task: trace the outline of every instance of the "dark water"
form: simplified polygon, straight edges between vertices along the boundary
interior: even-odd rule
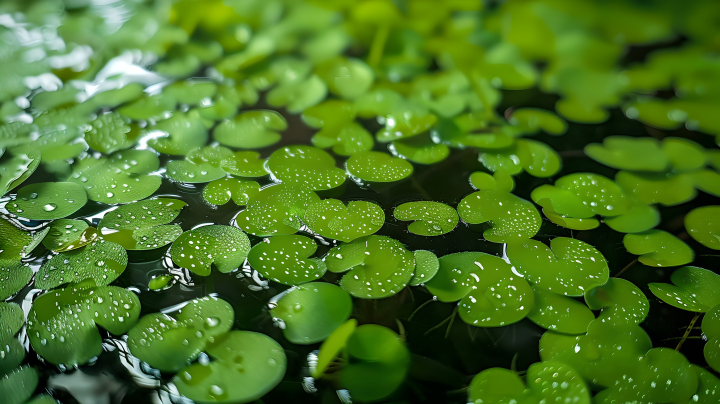
[[[411,287],[387,299],[373,300],[355,299],[353,315],[360,323],[375,323],[389,327],[403,335],[413,356],[410,374],[405,384],[387,402],[466,403],[465,387],[473,375],[486,368],[497,366],[522,370],[538,360],[538,341],[544,330],[527,320],[501,328],[478,328],[467,325],[457,318],[446,321],[452,315],[455,304],[435,302],[423,287]],[[339,403],[335,385],[325,380],[316,381],[315,392],[307,392],[302,380],[309,375],[307,357],[319,344],[305,346],[288,343],[268,312],[267,302],[288,287],[265,281],[247,266],[227,275],[215,272],[209,277],[190,276],[171,264],[166,247],[155,251],[129,252],[129,266],[114,284],[139,291],[143,315],[156,312],[193,298],[213,293],[229,302],[235,310],[235,328],[263,332],[276,340],[287,350],[288,368],[284,380],[258,403]],[[412,178],[380,189],[363,189],[349,180],[337,190],[326,191],[319,196],[344,200],[372,200],[385,209],[386,223],[378,233],[399,240],[411,250],[426,249],[440,256],[461,251],[479,251],[502,256],[502,245],[482,240],[482,226],[469,226],[461,222],[455,230],[440,237],[423,237],[406,232],[408,222],[396,221],[391,212],[396,205],[412,200],[434,200],[454,206],[465,196],[473,191],[468,182],[469,173],[483,170],[476,149],[454,150],[444,162],[430,166],[416,165]],[[123,349],[121,342],[107,335],[107,351],[93,364],[63,372],[43,363],[32,353],[29,361],[43,371],[39,393],[47,390],[64,404],[84,403],[177,403],[159,392],[158,381]],[[571,124],[568,133],[561,137],[538,135],[537,139],[551,145],[563,156],[564,167],[554,178],[574,172],[591,171],[613,178],[616,171],[584,157],[581,149],[590,142],[597,142],[610,135],[651,136],[683,136],[711,148],[712,137],[685,130],[661,133],[624,117],[619,110],[613,110],[611,120],[601,125]],[[647,283],[667,281],[674,268],[654,269],[635,263],[621,275],[638,285],[650,299],[650,316],[641,326],[650,334],[654,345],[674,348],[694,314],[660,303],[647,289]],[[232,204],[218,207],[207,205],[201,198],[202,185],[189,189],[165,179],[157,194],[179,198],[188,203],[176,220],[186,231],[202,223],[231,224],[239,209]],[[613,276],[636,259],[622,245],[622,235],[604,226],[588,231],[570,231],[545,220],[537,238],[545,242],[556,236],[573,237],[592,244],[606,256]],[[691,202],[675,207],[660,207],[662,222],[658,227],[680,237],[696,251],[695,265],[716,270],[720,257],[684,234],[683,216],[695,207],[716,203],[712,197],[701,193]],[[531,106],[552,109],[556,98],[531,90],[504,93],[501,111],[513,107]],[[308,144],[312,131],[296,116],[284,114],[290,123],[281,143],[262,151],[264,158],[279,146],[290,144]],[[538,179],[524,173],[516,177],[515,195],[530,200],[530,192],[539,185],[553,183],[552,179]],[[694,363],[705,366],[702,350],[705,342],[700,339],[688,339],[681,351]],[[172,288],[158,292],[148,291],[147,284],[152,278],[169,271],[177,275]],[[90,218],[95,225],[108,206],[91,202],[73,216]],[[318,237],[319,246],[316,256],[321,256],[335,244]],[[35,263],[40,262],[50,253],[41,246],[34,252]],[[323,280],[334,283],[340,278],[337,274],[327,273]],[[52,179],[39,172],[30,181],[39,182]],[[27,288],[13,300],[20,303],[31,290]],[[366,125],[372,133],[380,126],[369,120]],[[168,382],[172,374],[161,374],[161,381]],[[26,227],[37,227],[40,223],[21,222]],[[422,305],[421,309],[409,321],[410,315]],[[254,245],[260,238],[249,236]],[[691,335],[697,338],[701,331],[696,330]]]

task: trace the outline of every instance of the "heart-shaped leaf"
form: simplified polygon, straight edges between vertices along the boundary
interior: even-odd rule
[[[343,156],[349,156],[371,150],[374,145],[374,141],[372,135],[362,126],[355,122],[351,122],[343,126],[333,133],[328,133],[324,130],[319,132],[313,136],[312,141],[313,145],[317,147],[324,148],[332,147],[333,153]]]
[[[346,163],[346,169],[350,175],[362,181],[375,182],[392,182],[401,180],[411,175],[413,171],[413,166],[404,159],[393,157],[387,153],[370,151],[355,154],[348,159]]]
[[[325,83],[318,76],[313,74],[306,78],[289,81],[282,83],[268,92],[267,97],[268,104],[274,107],[285,107],[290,113],[297,114],[317,104],[326,98],[328,89]]]
[[[645,265],[658,267],[677,266],[683,265],[692,262],[694,258],[694,252],[687,244],[675,236],[667,232],[657,229],[654,229],[643,232],[634,234],[626,234],[623,238],[623,243],[626,249],[632,254],[639,255],[638,260]]]
[[[385,214],[381,207],[374,203],[366,201],[351,201],[346,206],[342,201],[334,199],[324,199],[313,203],[309,205],[303,217],[304,222],[315,232],[325,237],[348,242],[358,238],[376,233],[383,225],[385,221]]]
[[[47,234],[42,241],[43,245],[49,249],[56,252],[63,252],[72,250],[86,246],[96,240],[98,236],[97,230],[93,227],[89,226],[84,220],[59,219],[52,222],[50,226]]]
[[[405,221],[412,220],[416,220],[408,226],[408,231],[415,234],[426,236],[436,236],[448,233],[456,227],[459,220],[458,214],[454,208],[439,202],[422,201],[416,202],[407,202],[396,207],[393,213],[396,219]]]
[[[323,259],[329,271],[338,273],[348,271],[341,280],[341,287],[357,298],[375,299],[391,296],[397,293],[409,283],[412,277],[415,264],[413,254],[409,251],[398,241],[387,237],[373,235],[360,238],[348,243],[341,244],[331,249]]]
[[[674,271],[670,278],[673,284],[659,283],[650,283],[649,287],[653,294],[666,303],[684,310],[699,312],[706,312],[715,306],[720,305],[720,276],[711,271],[702,268],[690,266],[684,266]]]
[[[415,136],[425,132],[432,128],[437,121],[437,116],[421,110],[400,110],[391,113],[384,116],[385,127],[376,133],[376,140],[381,143],[386,143]]]
[[[116,111],[121,115],[133,120],[159,120],[169,118],[176,107],[177,103],[175,98],[171,96],[163,94],[155,94],[146,96],[121,107]]]
[[[105,154],[110,154],[117,151],[126,149],[134,145],[141,131],[134,125],[128,124],[118,113],[112,112],[105,114],[99,115],[96,119],[90,122],[90,129],[84,135],[85,140],[91,148]]]
[[[693,364],[692,367],[696,373],[698,378],[698,385],[696,393],[692,396],[692,400],[697,403],[706,404],[711,404],[720,399],[720,380],[711,372]]]
[[[437,144],[433,142],[429,135],[417,136],[411,138],[394,141],[387,146],[393,155],[400,157],[419,164],[434,164],[443,161],[449,156],[450,152],[449,148],[444,144]]]
[[[86,158],[76,163],[71,176],[68,180],[84,187],[90,200],[110,204],[134,202],[151,196],[161,185],[161,178],[156,175],[146,175],[159,169],[159,160],[156,154],[148,150],[130,150],[117,152],[108,157],[97,160]]]
[[[625,213],[617,216],[604,218],[604,223],[614,230],[619,232],[628,233],[638,233],[647,231],[657,226],[660,222],[660,213],[657,208],[651,205],[646,205],[639,202],[633,202]]]
[[[268,172],[265,168],[265,160],[259,158],[260,156],[259,152],[249,151],[238,151],[229,156],[225,157],[221,162],[221,168],[226,172],[234,176],[255,178],[256,177],[262,177],[268,174]]]
[[[329,283],[313,282],[294,287],[286,294],[281,297],[270,311],[273,316],[282,320],[284,325],[283,334],[290,342],[298,344],[311,344],[319,342],[328,337],[332,332],[349,318],[352,311],[352,301],[350,295],[339,287]]]
[[[250,249],[250,242],[246,234],[241,230],[235,227],[223,225],[209,225],[196,228],[182,233],[173,243],[170,249],[170,254],[174,263],[195,273],[202,276],[210,275],[213,263],[219,271],[225,273],[235,270],[244,262]]]
[[[77,283],[91,278],[97,286],[104,286],[109,284],[122,274],[128,263],[127,253],[123,247],[111,242],[100,239],[87,246],[58,254],[54,256],[41,267],[35,279],[35,286],[44,289],[51,289],[67,283]]]
[[[640,202],[644,204],[652,204],[659,203],[668,206],[675,206],[691,200],[695,198],[697,194],[695,188],[694,179],[688,174],[669,175],[665,173],[647,173],[637,172],[621,171],[616,174],[615,179],[617,183],[627,194],[632,196]]]
[[[512,111],[509,121],[513,126],[517,126],[523,133],[530,134],[535,134],[541,130],[552,135],[563,135],[567,130],[567,123],[561,118],[552,112],[545,110],[534,108],[520,108]]]
[[[24,324],[24,315],[20,306],[14,303],[0,302],[0,346],[2,347],[0,351],[0,376],[6,375],[21,364],[25,356],[25,351],[23,347],[15,336],[20,330]]]
[[[587,306],[569,297],[542,289],[537,287],[533,287],[534,296],[535,296],[533,309],[526,316],[536,324],[546,329],[561,333],[570,334],[583,334],[587,332],[588,325],[596,318]]]
[[[85,363],[102,352],[102,343],[100,334],[97,329],[97,324],[116,336],[124,334],[134,325],[140,315],[140,301],[133,292],[118,287],[110,286],[95,287],[91,282],[46,293],[35,300],[28,316],[28,335],[33,349],[46,360],[53,364],[80,365]]]
[[[315,241],[307,237],[299,235],[279,235],[264,240],[253,247],[248,254],[248,261],[253,268],[268,278],[287,285],[296,285],[315,280],[323,276],[326,271],[326,264],[318,258],[308,258],[318,249]]]
[[[605,284],[586,291],[585,296],[585,301],[589,308],[593,310],[601,310],[598,318],[607,323],[621,325],[630,324],[634,325],[639,324],[647,317],[649,310],[649,306],[648,299],[640,289],[632,283],[622,278],[609,278]]]
[[[206,146],[208,147],[197,148],[190,151],[185,160],[175,160],[168,162],[166,169],[166,175],[173,180],[184,183],[204,183],[219,179],[226,176],[226,173],[221,166],[223,161],[232,156],[232,152],[228,149],[224,147],[220,147]]]
[[[302,225],[301,217],[312,203],[320,200],[316,193],[308,189],[286,184],[278,184],[261,189],[259,193],[250,199],[246,209],[238,214],[235,220],[238,227],[251,234],[258,236],[266,236],[286,234],[294,234]]]
[[[330,154],[320,149],[309,146],[288,146],[274,151],[268,159],[267,166],[273,176],[284,183],[313,190],[325,190],[334,188],[340,185],[345,181],[346,175],[342,169],[335,167],[335,161]]]
[[[19,292],[29,283],[33,276],[33,272],[31,268],[17,259],[0,259],[0,301],[7,299]]]
[[[155,198],[124,205],[110,212],[106,213],[98,224],[98,228],[102,235],[103,239],[116,243],[128,250],[148,250],[164,246],[172,242],[183,232],[179,225],[166,225],[177,217],[182,209],[188,204],[180,200],[165,198]]]
[[[271,338],[263,334],[247,331],[230,331],[207,345],[207,353],[213,360],[208,363],[195,363],[179,371],[173,380],[180,394],[198,402],[221,402],[244,403],[255,401],[273,389],[284,377],[287,365],[287,359],[283,348]]]
[[[604,139],[603,144],[592,143],[586,146],[584,151],[587,156],[603,164],[619,169],[654,172],[663,171],[667,168],[670,162],[665,152],[661,149],[660,144],[657,140],[651,137],[643,137],[609,136]]]
[[[26,154],[16,154],[11,158],[0,164],[0,197],[4,195],[18,186],[28,178],[36,169],[40,162],[40,153],[36,151],[30,151]]]
[[[256,196],[260,191],[260,186],[257,182],[238,178],[222,178],[210,182],[203,190],[202,195],[204,200],[210,204],[219,205],[224,205],[232,199],[235,204],[240,206],[247,205],[250,199]]]
[[[185,155],[194,149],[206,145],[208,138],[208,128],[213,123],[205,121],[197,110],[192,110],[186,113],[176,112],[168,119],[148,128],[147,132],[150,137],[147,144],[155,150],[161,153],[171,155]]]
[[[217,84],[210,82],[190,79],[190,80],[178,81],[164,88],[163,93],[175,98],[179,103],[184,104],[194,105],[198,104],[205,99],[208,99],[214,96],[218,90]]]
[[[557,237],[551,240],[549,248],[541,242],[536,240],[527,240],[508,244],[506,253],[511,263],[537,287],[551,291],[561,295],[580,296],[593,287],[605,284],[609,276],[609,270],[607,262],[602,254],[592,246],[582,241],[570,238]]]
[[[513,402],[522,402],[525,385],[516,372],[502,368],[490,368],[484,370],[473,377],[468,389],[468,402],[475,404],[503,404]]]
[[[179,311],[167,314],[153,313],[142,317],[135,326],[128,333],[128,346],[132,354],[152,367],[167,372],[178,371],[196,358],[204,350],[206,345],[214,339],[224,334],[232,328],[234,320],[234,311],[231,305],[223,300],[213,297],[204,297],[187,302]]]
[[[497,270],[496,266],[505,267],[487,254],[478,252],[462,252],[445,255],[439,258],[439,268],[435,276],[430,280],[425,283],[427,288],[440,302],[454,302],[460,300],[468,294],[479,281],[477,277],[477,272],[486,266]]]
[[[516,186],[512,176],[504,172],[498,172],[491,174],[493,175],[483,172],[475,172],[470,175],[469,180],[471,186],[477,190],[492,189],[496,189],[507,192],[512,192]]]
[[[703,206],[694,209],[687,214],[684,219],[685,228],[690,236],[701,244],[709,248],[716,250],[720,250],[720,206]]]
[[[539,231],[542,220],[539,213],[532,203],[507,192],[495,189],[489,189],[475,192],[462,199],[458,206],[458,212],[461,218],[467,223],[474,224],[489,222],[491,228],[484,231],[483,236],[489,241],[499,243],[506,243],[526,239],[534,236]]]
[[[256,110],[240,113],[232,120],[225,120],[216,127],[213,132],[213,138],[221,144],[228,147],[250,149],[257,149],[270,146],[278,142],[283,137],[277,132],[287,130],[287,123],[284,117],[275,111],[265,110]]]
[[[375,80],[375,76],[372,68],[359,59],[342,57],[338,57],[320,64],[317,68],[318,74],[326,83],[330,92],[337,95],[342,98],[351,99],[355,99],[367,92]]]
[[[517,158],[518,157],[524,170],[534,177],[545,178],[555,175],[560,170],[562,163],[560,156],[550,147],[544,143],[538,141],[525,139],[520,139],[516,141]]]
[[[415,269],[413,275],[413,277],[409,283],[410,286],[417,286],[429,281],[436,275],[439,269],[439,259],[434,253],[424,250],[417,250],[413,252],[415,260]]]
[[[48,220],[66,217],[74,213],[86,204],[88,198],[86,193],[82,186],[71,182],[48,182],[44,183],[36,183],[25,186],[18,191],[16,200],[5,205],[8,211],[19,216],[33,220]]]
[[[611,180],[601,175],[589,173],[577,173],[568,175],[562,177],[555,182],[555,186],[565,190],[569,191],[579,197],[584,205],[597,214],[604,216],[616,216],[625,213],[629,207],[629,202],[620,187]]]

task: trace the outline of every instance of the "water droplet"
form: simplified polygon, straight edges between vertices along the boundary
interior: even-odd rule
[[[43,208],[45,211],[50,212],[56,209],[57,207],[57,205],[53,203],[49,203],[45,205],[44,204]]]

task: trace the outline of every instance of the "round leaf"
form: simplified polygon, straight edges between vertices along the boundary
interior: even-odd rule
[[[104,239],[119,244],[129,250],[148,250],[164,246],[174,241],[182,232],[180,225],[166,225],[177,217],[186,203],[180,200],[165,198],[155,198],[124,205],[104,215],[98,225]]]
[[[461,218],[467,223],[474,224],[489,222],[491,228],[484,231],[483,235],[489,242],[504,243],[516,241],[532,237],[539,231],[542,220],[539,213],[532,203],[506,192],[494,188],[475,192],[462,199],[458,206],[458,212]]]
[[[123,273],[128,263],[127,253],[121,245],[100,239],[84,247],[64,252],[54,256],[41,267],[35,279],[35,286],[44,289],[50,289],[68,283],[77,283],[90,278],[99,286],[108,285]]]
[[[299,235],[277,235],[255,245],[248,254],[248,261],[253,268],[268,278],[287,285],[295,285],[315,280],[323,276],[326,271],[325,263],[321,260],[316,258],[308,258],[318,249],[315,241],[307,237]]]
[[[214,139],[222,145],[235,148],[256,149],[267,147],[277,143],[283,137],[277,132],[287,130],[287,123],[284,117],[275,111],[263,110],[247,111],[239,114],[232,120],[226,120],[221,123],[214,129],[213,134]]]
[[[674,235],[661,230],[654,229],[643,232],[634,234],[626,234],[623,239],[623,243],[629,252],[636,255],[641,255],[638,259],[644,265],[659,267],[678,266],[692,262],[694,258],[694,252],[688,245]]]
[[[85,205],[88,198],[86,193],[82,186],[69,182],[60,182],[52,183],[49,182],[45,183],[37,183],[25,186],[18,191],[16,200],[7,204],[6,207],[9,212],[28,219],[35,220],[49,220],[67,217],[74,213]]]
[[[381,207],[374,203],[365,201],[351,201],[346,206],[342,201],[334,199],[326,199],[310,204],[304,214],[303,220],[312,230],[325,237],[348,242],[358,238],[376,233],[383,225],[385,221],[385,214]]]
[[[413,171],[413,166],[404,159],[393,157],[386,153],[370,151],[355,154],[348,159],[346,163],[346,169],[350,175],[357,178],[362,181],[375,182],[392,182],[401,180],[411,175]]]
[[[250,242],[246,234],[238,228],[224,225],[207,225],[187,231],[180,235],[173,243],[170,249],[170,255],[176,264],[191,271],[196,274],[203,276],[210,275],[213,263],[220,272],[226,273],[237,269],[244,261],[250,249]]]
[[[393,213],[396,219],[405,221],[410,220],[416,220],[408,226],[408,231],[415,234],[426,236],[436,236],[448,233],[456,227],[459,220],[458,215],[454,208],[439,202],[423,201],[417,202],[407,202],[396,207]]]

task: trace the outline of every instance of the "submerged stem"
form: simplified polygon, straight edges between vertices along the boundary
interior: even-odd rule
[[[679,351],[684,342],[689,338],[689,335],[692,330],[694,326],[694,325],[699,318],[701,314],[697,313],[693,318],[687,328],[682,338],[679,342],[675,349],[675,351]]]
[[[423,303],[414,310],[412,314],[408,317],[408,321],[411,321],[414,316],[424,307],[429,304],[435,301],[436,300],[431,299]]]

